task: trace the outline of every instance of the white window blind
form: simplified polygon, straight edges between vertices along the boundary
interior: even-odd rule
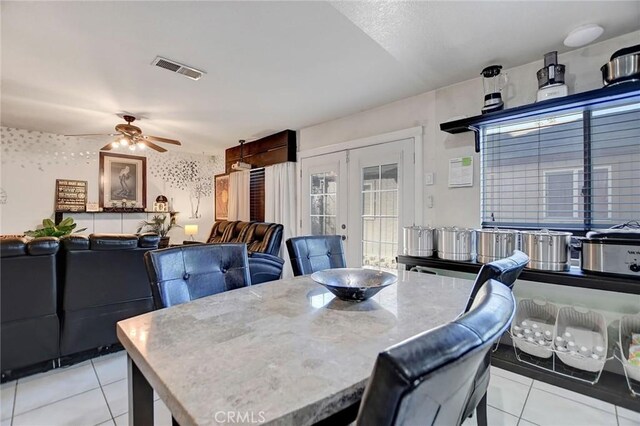
[[[481,142],[482,220],[483,226],[585,230],[608,227],[640,218],[640,98],[630,100],[611,102],[525,119],[508,121],[481,127]]]

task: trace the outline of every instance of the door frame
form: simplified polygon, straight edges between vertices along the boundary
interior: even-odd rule
[[[316,148],[300,151],[297,154],[297,175],[300,183],[297,190],[298,204],[297,209],[297,213],[299,220],[296,228],[298,236],[301,229],[301,213],[303,200],[302,199],[302,176],[301,159],[319,156],[332,153],[383,144],[404,139],[413,139],[414,149],[414,194],[415,198],[413,218],[414,216],[414,222],[418,224],[423,223],[423,195],[424,185],[422,185],[423,179],[423,126],[416,126],[410,128],[332,144]]]

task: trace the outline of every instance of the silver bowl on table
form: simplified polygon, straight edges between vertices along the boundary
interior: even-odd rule
[[[363,301],[369,299],[381,290],[397,281],[397,276],[388,272],[371,269],[357,268],[336,268],[315,272],[310,276],[314,281],[322,285],[330,291],[337,297],[343,300],[352,301]]]

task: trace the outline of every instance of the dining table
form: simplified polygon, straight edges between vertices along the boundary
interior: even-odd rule
[[[171,412],[174,423],[184,426],[230,424],[310,425],[357,404],[361,398],[379,352],[411,337],[452,321],[463,311],[473,284],[471,280],[407,271],[397,271],[398,280],[367,301],[355,302],[341,300],[307,276],[279,280],[232,290],[117,322],[117,336],[128,354],[129,425],[153,425],[154,389]]]

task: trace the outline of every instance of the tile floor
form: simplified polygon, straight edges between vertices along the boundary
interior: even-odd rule
[[[1,385],[0,426],[52,426],[57,425],[92,426],[99,425],[122,426],[128,424],[127,407],[127,373],[125,352],[118,352],[66,368],[54,370]],[[568,426],[572,425],[587,426],[640,426],[640,412],[635,412],[598,400],[503,370],[492,367],[492,372],[488,400],[488,417],[490,426]],[[155,407],[156,425],[171,425],[171,416],[165,405],[156,396]],[[464,426],[476,426],[475,417],[465,421]]]

